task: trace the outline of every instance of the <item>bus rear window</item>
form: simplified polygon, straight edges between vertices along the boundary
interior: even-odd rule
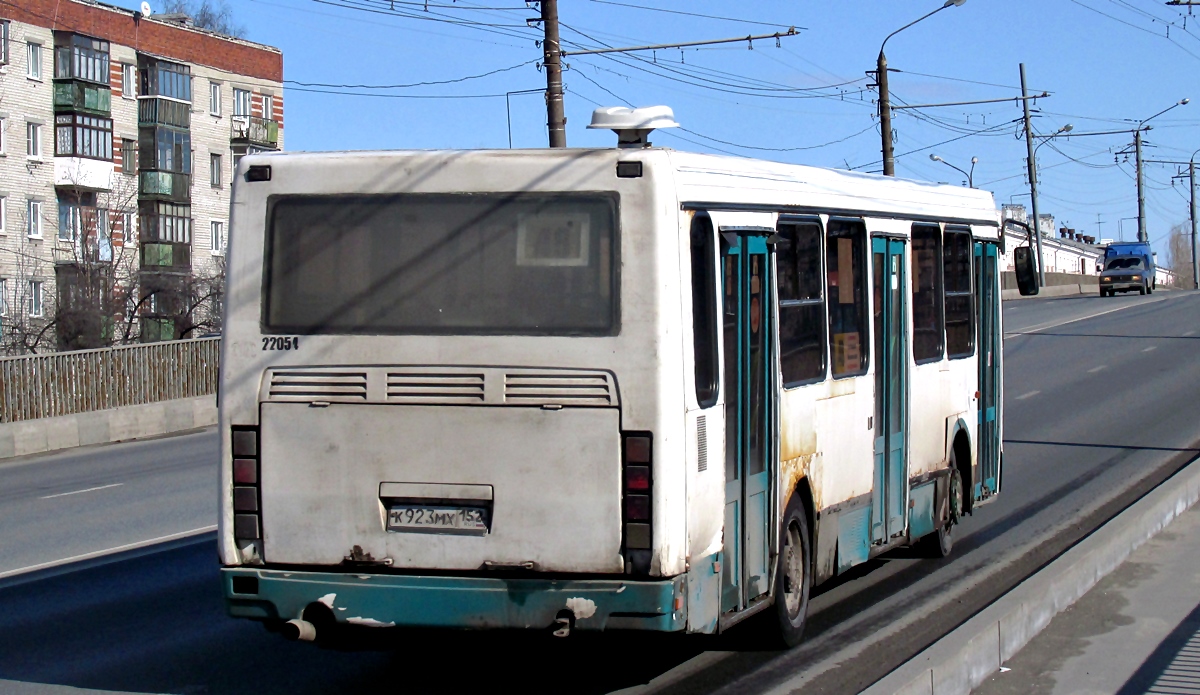
[[[402,194],[288,197],[273,200],[268,226],[263,323],[267,333],[315,334],[554,335],[604,336],[618,333],[616,197],[596,194],[525,195],[521,194]]]

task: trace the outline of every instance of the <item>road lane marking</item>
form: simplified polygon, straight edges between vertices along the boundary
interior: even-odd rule
[[[48,499],[79,494],[122,486],[124,483],[116,483],[68,492],[55,494],[51,495],[43,496],[39,499]]]
[[[1095,373],[1103,370],[1107,368],[1106,365],[1101,365],[1088,370],[1088,373]]]
[[[1016,400],[1024,400],[1039,394],[1042,392],[1039,390],[1035,390],[1030,392],[1023,395],[1017,397]]]
[[[0,579],[27,573],[56,567],[72,563],[101,557],[125,551],[132,550],[212,532],[217,529],[217,525],[203,527],[115,547],[104,550],[86,553],[57,560],[16,569],[0,572]]]
[[[1144,348],[1142,351],[1143,353],[1148,352],[1155,350],[1157,346],[1151,346]]]
[[[1155,303],[1168,300],[1168,296],[1152,300],[1141,302],[1131,303],[1080,317],[1059,322],[1050,322],[1016,330],[1009,332],[1005,332],[1004,339],[1017,336],[1031,334],[1051,328],[1056,328],[1065,325],[1093,318],[1130,308],[1144,306],[1151,303]]]
[[[1184,335],[1182,336],[1186,337],[1194,335],[1195,331],[1194,330],[1190,330],[1182,334]]]

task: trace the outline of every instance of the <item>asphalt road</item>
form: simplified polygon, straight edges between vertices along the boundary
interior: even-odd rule
[[[62,686],[128,692],[221,693],[309,693],[354,691],[457,692],[498,688],[531,692],[777,692],[856,693],[968,617],[1200,453],[1200,294],[1160,292],[1150,296],[1088,297],[1018,301],[1005,304],[1005,464],[1002,495],[957,528],[954,554],[945,560],[917,560],[898,553],[868,563],[823,589],[812,601],[807,642],[786,653],[763,648],[748,624],[721,638],[576,634],[566,641],[531,635],[400,634],[383,651],[339,652],[286,642],[256,625],[224,617],[211,534],[172,543],[160,551],[139,550],[0,580],[0,692],[71,692]],[[0,572],[203,527],[215,516],[211,433],[85,450],[0,466]]]

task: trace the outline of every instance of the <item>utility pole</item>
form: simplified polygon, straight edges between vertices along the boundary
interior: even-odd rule
[[[1191,235],[1191,255],[1193,275],[1193,289],[1200,289],[1200,272],[1198,272],[1197,253],[1197,212],[1196,193],[1195,170],[1194,158],[1189,163],[1190,203],[1190,211],[1192,232]]]
[[[1145,243],[1148,239],[1145,222],[1145,204],[1143,182],[1142,139],[1141,135],[1142,129],[1139,127],[1135,132],[1135,150],[1136,172],[1137,198],[1137,220],[1138,224],[1137,233],[1137,240]]]
[[[888,84],[887,59],[881,47],[877,60],[876,82],[879,90],[879,106],[882,140],[883,176],[895,176],[894,169],[894,147],[892,133],[892,114]]]
[[[547,84],[546,95],[549,141],[550,148],[566,148],[566,143],[564,103],[561,70],[561,52],[557,0],[541,0],[540,5],[544,36],[543,44],[544,54],[543,64],[546,70]]]
[[[1024,110],[1024,124],[1028,158],[1027,165],[1030,186],[1034,236],[1036,243],[1039,287],[1045,287],[1044,259],[1042,249],[1039,213],[1038,208],[1036,164],[1028,96],[1026,84],[1024,63],[1020,63],[1020,74],[1022,94],[1022,102]]]

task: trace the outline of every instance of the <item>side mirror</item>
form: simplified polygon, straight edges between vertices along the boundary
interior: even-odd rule
[[[1014,258],[1015,274],[1020,295],[1025,296],[1037,295],[1039,291],[1037,272],[1035,267],[1033,254],[1028,246],[1014,248]]]

